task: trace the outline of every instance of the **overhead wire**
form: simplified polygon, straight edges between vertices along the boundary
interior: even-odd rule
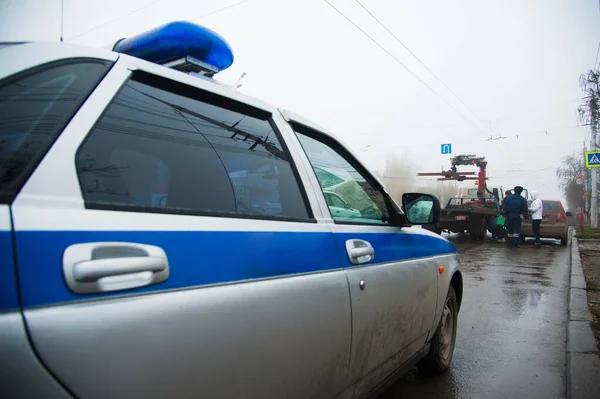
[[[554,135],[554,132],[577,128],[577,126],[564,126],[558,127],[550,127],[546,130],[552,131],[548,134],[546,134],[542,131],[534,130],[512,134],[506,137],[508,139],[514,139],[517,134],[521,138],[528,138],[540,136]],[[432,143],[410,144],[401,143],[401,144],[386,147],[387,150],[391,150],[401,147],[399,148],[432,147],[439,147],[440,143]],[[404,130],[400,130],[398,134],[410,134],[420,130],[418,127],[415,127]],[[474,143],[474,139],[465,139],[461,140],[452,140],[453,144],[468,143]],[[538,146],[535,148],[550,148],[556,146],[552,144],[546,145]],[[581,143],[584,141],[579,140],[575,141],[562,142],[564,144]],[[482,139],[481,144],[485,144],[486,140]],[[530,151],[530,149],[525,149],[526,151]],[[368,152],[368,150],[364,150],[363,152]]]
[[[78,34],[67,39],[67,40],[71,40],[80,37],[97,30],[102,28],[113,23],[138,12],[144,9],[148,8],[166,0],[155,0],[153,2],[133,10],[130,12],[108,21],[105,23]]]
[[[492,179],[509,178],[513,178],[515,173],[518,173],[519,177],[521,176],[525,176],[541,172],[549,169],[558,167],[561,164],[557,163],[543,168],[532,170],[521,170],[512,172],[506,171],[503,172],[506,173],[510,173],[508,174],[500,175],[496,175],[490,174],[489,178]]]
[[[66,40],[72,40],[88,34],[125,18],[145,9],[155,5],[166,0],[155,0],[153,2],[133,10],[130,12],[108,21],[105,23],[75,35]],[[194,21],[211,15],[216,14],[229,9],[240,5],[251,0],[243,0],[236,3],[229,5],[208,13],[201,15],[190,20],[190,21]]]
[[[238,2],[214,11],[191,19],[191,21],[195,21],[202,18],[221,12],[240,5],[249,1],[251,0],[243,0],[239,2]]]
[[[421,78],[403,63],[395,56],[375,39],[364,30],[350,18],[335,6],[328,0],[323,0],[332,8],[349,22],[357,29],[380,48],[422,84],[441,100],[449,107],[466,121],[477,129],[481,133],[485,134],[485,132],[471,120],[469,119],[456,108]]]
[[[486,122],[454,92],[439,76],[435,73],[405,44],[376,16],[365,6],[358,0],[354,1],[363,9],[384,29],[405,49],[430,73],[462,104],[478,119],[483,123]]]

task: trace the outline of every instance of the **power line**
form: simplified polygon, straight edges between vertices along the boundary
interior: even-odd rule
[[[485,123],[482,118],[467,105],[447,84],[443,82],[441,78],[430,69],[416,54],[412,51],[382,22],[366,7],[358,0],[354,1],[362,8],[376,21],[402,46],[424,67],[456,98],[475,116],[483,123]]]
[[[131,15],[162,2],[163,0],[157,0],[144,6],[138,8],[128,13],[116,18],[109,21],[103,24],[78,34],[69,38],[68,41],[88,34],[104,27]],[[190,21],[194,21],[229,9],[240,5],[251,0],[244,0],[237,3],[232,4],[221,8],[206,14],[201,15],[190,20]]]
[[[165,0],[157,0],[153,2],[138,8],[128,13],[116,18],[109,21],[105,23],[83,32],[69,38],[68,40],[71,40],[80,37],[97,30],[124,18],[129,16],[142,10],[150,7]]]
[[[192,19],[190,20],[193,21],[212,15],[240,5],[249,1],[251,0],[244,0],[222,8],[217,10],[200,16]]]
[[[598,59],[600,52],[600,41],[599,41],[596,57],[594,64],[594,69],[597,68],[598,64]]]
[[[343,13],[331,3],[327,0],[323,0],[356,28],[373,42],[400,65],[410,73],[414,77],[453,110],[465,120],[475,127],[478,130],[483,133],[485,133],[474,123],[453,106],[430,86],[411,70],[389,51],[382,45],[378,42],[359,26],[347,16]]]
[[[557,163],[546,167],[534,170],[521,170],[512,172],[508,171],[504,171],[504,173],[519,173],[519,177],[524,176],[526,176],[548,170],[549,169],[558,167],[561,164]],[[500,175],[496,175],[490,174],[489,178],[491,179],[496,178],[496,179],[505,178],[514,178],[515,176],[511,174]]]

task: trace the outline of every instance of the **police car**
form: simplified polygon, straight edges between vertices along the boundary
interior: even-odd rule
[[[434,196],[416,193],[403,194],[402,211],[375,176],[334,136],[308,119],[250,97],[212,78],[234,62],[228,43],[216,33],[189,22],[175,22],[116,43],[112,52],[58,43],[0,43],[0,396],[7,398],[159,398],[188,397],[231,398],[304,398],[361,397],[375,393],[415,363],[426,372],[446,372],[452,359],[463,286],[456,249],[448,240],[415,225],[436,223],[440,206]],[[323,191],[335,193],[354,211],[337,218],[325,199]],[[259,210],[267,202],[270,211]]]

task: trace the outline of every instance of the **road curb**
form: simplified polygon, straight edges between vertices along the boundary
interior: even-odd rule
[[[588,307],[586,288],[577,238],[573,236],[571,240],[571,254],[570,281],[568,301],[567,348],[567,399],[593,399],[598,398],[598,390],[600,386],[600,359],[591,325],[592,317]]]

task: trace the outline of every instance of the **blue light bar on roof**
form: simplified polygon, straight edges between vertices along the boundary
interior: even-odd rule
[[[209,29],[190,22],[179,21],[172,22],[130,38],[120,40],[112,47],[114,51],[187,72],[203,72],[211,75],[226,69],[232,65],[234,59],[232,50],[224,38]]]

